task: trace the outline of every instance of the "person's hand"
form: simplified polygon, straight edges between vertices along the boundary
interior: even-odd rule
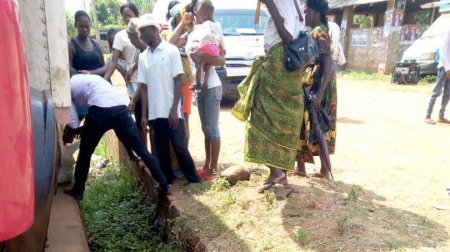
[[[207,93],[208,89],[208,87],[207,83],[204,83],[201,87],[201,97],[205,97]]]
[[[132,72],[130,68],[126,73],[125,76],[126,85],[130,85],[131,83],[131,78],[134,72],[133,70]]]
[[[195,17],[193,13],[191,13],[185,12],[182,18],[182,23],[185,25],[189,25],[193,23],[195,19]]]
[[[142,131],[143,129],[146,133],[148,130],[148,125],[147,116],[142,116],[141,121]]]
[[[178,114],[176,109],[171,109],[171,111],[169,115],[169,128],[173,130],[175,130],[177,129],[179,125],[179,121]]]
[[[81,74],[89,75],[90,73],[90,71],[86,70],[79,70],[78,72]]]
[[[129,103],[128,108],[130,112],[134,112],[135,108],[135,102],[132,98]]]
[[[191,56],[190,54],[192,60],[197,63],[200,62],[202,62],[203,57],[203,53],[199,50],[192,50]]]
[[[317,95],[312,104],[312,107],[317,110],[318,109],[320,108],[321,103],[322,99],[322,95]]]

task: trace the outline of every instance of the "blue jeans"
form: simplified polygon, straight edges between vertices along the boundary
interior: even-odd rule
[[[197,95],[197,104],[203,132],[206,137],[211,141],[216,141],[220,140],[219,121],[220,108],[220,104],[222,97],[222,85],[217,87],[208,89],[206,95],[202,96],[201,94]]]
[[[75,181],[74,188],[78,194],[84,194],[85,186],[89,170],[91,157],[102,136],[109,130],[113,129],[119,139],[127,149],[133,150],[142,160],[150,171],[152,176],[159,184],[160,188],[164,191],[168,191],[168,183],[155,158],[150,154],[145,145],[141,142],[137,128],[126,106],[120,106],[103,108],[92,106],[86,116],[84,126],[81,132],[80,148],[75,169]]]
[[[165,118],[159,118],[154,120],[149,121],[150,124],[154,133],[154,143],[156,150],[156,156],[158,157],[161,168],[169,184],[172,184],[174,180],[174,175],[172,171],[170,154],[169,141],[171,142],[177,159],[181,169],[184,175],[189,182],[201,182],[196,170],[195,164],[187,147],[184,125],[185,125],[184,120],[180,119],[180,122],[178,128],[174,130],[170,129],[169,124],[169,120]]]
[[[431,118],[431,116],[436,99],[443,93],[440,112],[439,113],[439,117],[442,118],[444,117],[446,107],[450,99],[450,80],[447,76],[446,70],[442,67],[438,69],[437,74],[437,78],[436,85],[432,93],[432,95],[430,99],[428,108],[426,116],[426,118]]]

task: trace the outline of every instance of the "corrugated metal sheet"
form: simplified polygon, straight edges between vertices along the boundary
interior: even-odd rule
[[[389,0],[329,0],[329,5],[330,9],[336,9],[348,6],[358,5],[375,3],[382,2],[386,2]]]

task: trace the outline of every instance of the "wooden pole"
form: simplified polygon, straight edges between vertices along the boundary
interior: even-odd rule
[[[255,24],[257,24],[258,25],[260,21],[261,6],[262,2],[259,0],[257,0],[257,5],[255,17]]]
[[[91,4],[93,19],[95,32],[95,36],[98,43],[100,40],[100,35],[98,27],[98,23],[96,9],[96,5],[95,0],[91,0]]]

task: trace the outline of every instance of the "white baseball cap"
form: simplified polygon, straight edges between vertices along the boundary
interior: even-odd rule
[[[162,22],[155,16],[152,14],[143,14],[139,19],[137,23],[137,28],[140,29],[144,27],[153,26],[157,27],[160,31]]]

